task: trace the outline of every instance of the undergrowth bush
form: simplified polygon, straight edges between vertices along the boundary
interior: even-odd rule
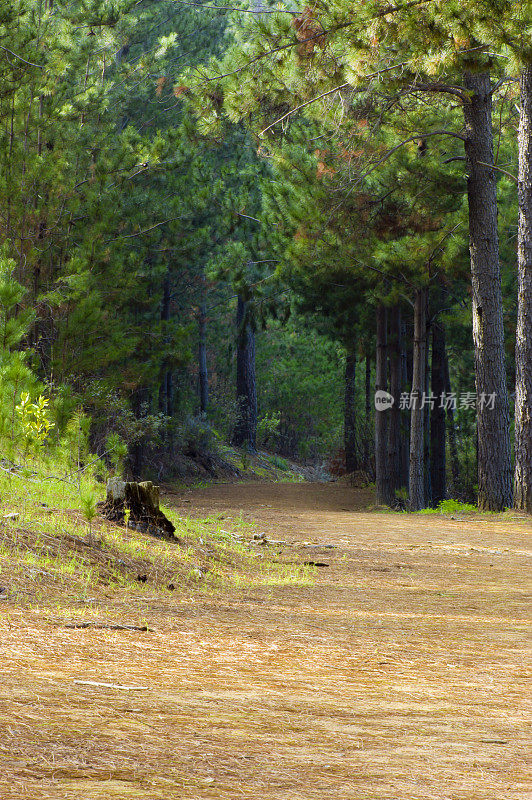
[[[199,414],[187,418],[183,424],[178,430],[177,434],[177,438],[182,447],[185,454],[194,456],[197,455],[206,455],[213,456],[218,454],[219,450],[219,437],[204,414]]]
[[[264,414],[259,420],[257,426],[257,438],[258,442],[261,447],[272,447],[277,441],[279,437],[279,429],[281,421],[281,417],[280,412],[273,411],[269,414]]]
[[[474,505],[453,499],[447,499],[440,502],[436,508],[432,509],[424,509],[419,512],[421,514],[443,514],[458,513],[475,512],[479,509]]]
[[[282,457],[277,455],[270,455],[266,457],[266,458],[269,463],[277,469],[282,471],[287,472],[291,471],[291,467],[288,461]]]
[[[48,490],[54,485],[53,504],[57,507],[59,499],[57,495],[62,493],[71,507],[80,505],[82,491],[87,496],[94,491],[94,480],[97,475],[103,481],[110,471],[101,458],[91,455],[89,440],[91,419],[76,407],[72,393],[63,387],[52,394],[37,378],[31,368],[32,351],[27,348],[22,352],[19,345],[29,333],[34,317],[33,312],[24,307],[25,290],[13,277],[15,264],[0,251],[0,454],[1,489],[3,504],[19,506],[34,502],[47,503]],[[116,435],[108,437],[107,457],[111,470],[115,472],[122,470],[126,449],[122,439]]]

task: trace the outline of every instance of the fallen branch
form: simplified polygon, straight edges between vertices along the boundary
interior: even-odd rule
[[[144,691],[149,690],[149,687],[143,686],[132,686],[109,683],[90,681],[74,680],[74,684],[88,686],[117,689],[129,691],[130,690],[140,690]]]
[[[115,624],[112,623],[86,622],[67,623],[64,627],[74,629],[84,629],[91,628],[98,629],[121,630],[125,630],[147,632],[150,630],[147,626],[139,626]]]

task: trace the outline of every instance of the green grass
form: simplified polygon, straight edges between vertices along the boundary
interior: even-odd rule
[[[290,473],[284,474],[276,480],[279,483],[305,483],[305,478],[301,475],[297,473],[291,471]]]
[[[71,479],[57,477],[53,464],[45,466],[34,463],[29,474],[8,474],[4,471],[0,472],[0,508],[5,508],[9,506],[16,506],[15,510],[23,513],[28,509],[34,509],[43,504],[52,508],[62,510],[74,508],[80,508],[80,502],[83,495],[94,492],[99,500],[105,497],[105,489],[103,484],[97,482],[92,475],[82,474]]]
[[[429,508],[421,510],[417,513],[428,515],[426,514],[441,514],[464,513],[478,512],[477,506],[452,499],[448,499],[440,502],[438,506],[433,509]]]
[[[171,583],[177,588],[191,588],[195,591],[212,591],[249,586],[308,585],[313,580],[313,570],[301,565],[286,562],[267,548],[258,549],[249,543],[255,526],[241,517],[229,519],[224,514],[200,520],[182,517],[172,508],[162,507],[174,524],[180,543],[157,539],[119,527],[97,517],[93,522],[92,531],[81,510],[84,495],[92,493],[98,499],[104,499],[104,487],[87,474],[74,481],[51,479],[52,469],[33,465],[31,474],[25,476],[0,474],[0,569],[2,586],[7,586],[12,600],[23,602],[38,599],[55,592],[66,600],[82,599],[100,587],[138,595],[154,589],[165,591]],[[139,573],[148,575],[147,583],[138,583]],[[12,512],[17,513],[17,518],[5,518]]]
[[[258,567],[251,576],[237,571],[230,573],[213,574],[213,580],[219,587],[244,588],[255,588],[263,586],[296,586],[301,587],[314,585],[317,568],[305,565],[266,563],[259,562]]]
[[[265,457],[268,462],[272,464],[275,468],[288,473],[291,469],[289,462],[285,459],[279,456],[274,454],[274,455],[267,456]]]

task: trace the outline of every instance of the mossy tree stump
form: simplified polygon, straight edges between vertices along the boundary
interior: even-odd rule
[[[156,536],[174,540],[175,527],[159,508],[159,487],[154,485],[151,481],[141,482],[126,482],[118,478],[113,478],[108,481],[107,488],[107,496],[105,502],[99,504],[100,513],[106,518],[119,524],[125,524],[126,516],[126,508],[129,512],[128,527]]]

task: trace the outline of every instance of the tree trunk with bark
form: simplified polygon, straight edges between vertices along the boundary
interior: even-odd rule
[[[431,463],[431,452],[430,421],[431,411],[429,399],[430,393],[430,380],[431,376],[429,355],[430,327],[428,322],[427,327],[425,351],[425,396],[427,399],[424,405],[424,481],[424,493],[425,507],[432,507]],[[430,310],[427,306],[427,317],[430,318]]]
[[[431,410],[430,435],[431,447],[431,459],[430,463],[432,500],[434,506],[438,505],[442,500],[446,499],[446,432],[445,409],[442,399],[445,395],[445,335],[442,323],[435,322],[432,329],[432,370],[431,374],[432,382],[431,393],[435,399],[433,408]]]
[[[159,391],[159,408],[161,412],[168,416],[173,415],[173,386],[172,373],[165,363],[163,364],[161,381]],[[164,323],[170,321],[170,312],[171,290],[169,273],[167,273],[163,282],[163,294],[161,306],[161,321]]]
[[[174,412],[174,404],[173,389],[174,385],[173,378],[173,374],[171,370],[167,370],[166,375],[165,389],[166,395],[166,412],[168,416],[172,416]]]
[[[425,389],[425,377],[427,330],[427,289],[419,289],[416,293],[414,311],[413,364],[410,443],[409,482],[409,502],[410,510],[415,511],[422,509],[425,505],[424,447],[424,426],[425,410],[422,406],[422,400]]]
[[[198,354],[199,376],[199,388],[200,412],[206,415],[208,408],[208,379],[207,356],[206,325],[207,320],[206,303],[203,301],[200,306],[198,318]]]
[[[372,438],[371,427],[371,356],[367,352],[365,360],[365,420],[364,443],[364,468],[371,479],[375,478],[370,456],[370,443]]]
[[[358,469],[357,446],[356,415],[356,343],[354,340],[348,348],[346,354],[345,377],[344,423],[344,434],[345,466],[347,474],[353,473]]]
[[[375,442],[376,500],[378,505],[393,505],[394,495],[392,489],[390,465],[388,459],[388,436],[389,410],[375,410]],[[385,306],[378,306],[376,314],[377,327],[376,352],[376,392],[387,391],[387,314]]]
[[[532,514],[532,62],[523,68],[520,80],[521,100],[520,106],[518,191],[519,213],[518,236],[518,307],[515,360],[516,365],[515,426],[515,460],[514,507]]]
[[[139,478],[142,474],[144,467],[146,446],[146,442],[144,436],[132,444],[129,451],[128,459],[131,472],[134,478]],[[146,415],[146,410],[150,405],[150,395],[147,389],[141,387],[135,394],[132,403],[134,415],[136,420],[142,420]]]
[[[388,413],[389,418],[388,427],[388,441],[387,445],[389,466],[391,473],[391,488],[393,493],[401,487],[401,417],[400,406],[401,382],[401,311],[399,306],[394,306],[389,312],[389,360],[390,382],[389,391],[395,401]]]
[[[410,414],[404,413],[400,416],[401,422],[401,486],[407,488],[409,483],[409,460],[410,438]],[[404,391],[411,383],[411,369],[409,369],[409,360],[407,346],[407,331],[406,324],[403,320],[401,323],[401,386]]]
[[[237,419],[233,436],[233,444],[237,446],[247,446],[250,451],[256,451],[257,411],[257,402],[255,368],[255,336],[247,315],[247,303],[239,296],[237,302],[236,326],[237,330],[237,358],[236,371]]]
[[[449,450],[451,470],[452,484],[451,488],[452,492],[452,497],[459,497],[460,475],[460,463],[458,455],[454,410],[453,404],[449,402],[446,409]],[[444,349],[444,372],[445,392],[447,396],[452,394],[450,378],[448,358],[446,349]]]
[[[502,295],[500,272],[497,218],[497,191],[495,173],[493,169],[492,102],[490,73],[466,73],[464,77],[465,88],[471,93],[470,100],[464,103],[464,115],[466,131],[465,151],[468,174],[469,227],[472,283],[473,338],[474,342],[479,450],[478,468],[479,506],[482,510],[499,511],[512,504],[512,489],[509,406],[506,379]],[[488,398],[495,396],[495,408],[490,410]]]

